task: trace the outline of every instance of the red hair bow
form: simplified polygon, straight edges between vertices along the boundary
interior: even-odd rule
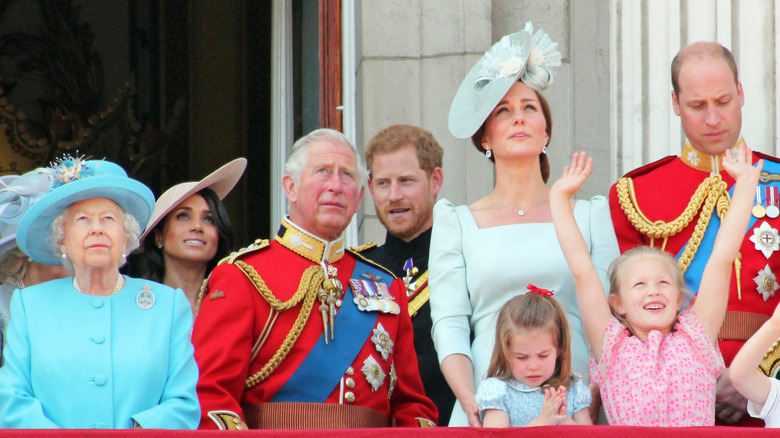
[[[539,293],[544,296],[548,296],[551,297],[553,296],[553,292],[554,291],[541,288],[539,288],[534,285],[529,283],[527,287],[528,291],[526,294],[535,293]]]

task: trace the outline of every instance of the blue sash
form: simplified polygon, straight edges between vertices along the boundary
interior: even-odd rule
[[[349,284],[334,322],[334,339],[325,344],[325,334],[323,334],[291,377],[272,398],[270,402],[324,402],[337,386],[347,369],[354,361],[356,357],[370,337],[378,316],[377,312],[361,312],[354,303],[350,285]],[[350,278],[364,278],[361,274],[368,273],[389,286],[393,280],[392,276],[356,259],[356,264]]]
[[[715,211],[713,213],[711,219],[705,232],[696,255],[692,260],[684,276],[686,286],[692,293],[697,294],[701,279],[705,267],[713,248],[715,240],[721,222]],[[776,163],[768,160],[764,160],[763,170],[772,173],[780,173],[780,163]],[[757,220],[758,219],[751,215],[746,234],[751,231]],[[676,258],[678,261],[688,244],[686,243],[677,254]],[[759,186],[778,185],[775,183],[768,183],[766,184],[759,184]],[[729,190],[729,194],[733,195],[734,185]],[[780,199],[775,201],[780,203]]]

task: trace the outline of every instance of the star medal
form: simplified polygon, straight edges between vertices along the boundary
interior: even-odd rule
[[[406,287],[407,298],[412,295],[416,289],[416,286],[414,282],[412,282],[412,278],[419,272],[418,268],[414,266],[413,260],[414,259],[410,258],[405,261],[403,268],[406,274],[403,278],[404,283]]]
[[[385,372],[382,370],[381,366],[373,356],[369,354],[369,355],[364,361],[364,365],[361,369],[372,388],[373,391],[377,391],[382,385],[386,376]]]
[[[761,187],[756,186],[756,197],[755,204],[752,209],[751,212],[753,216],[759,219],[764,217],[766,214],[766,210],[763,204],[761,194]]]
[[[773,252],[780,249],[780,238],[776,229],[770,227],[768,223],[764,221],[761,223],[760,227],[753,229],[753,235],[748,239],[755,244],[755,249],[762,252],[767,259],[771,256]]]
[[[137,295],[136,300],[138,307],[144,310],[150,309],[154,305],[155,301],[155,294],[151,291],[151,287],[149,284],[145,284],[142,289]]]
[[[767,217],[772,218],[777,218],[780,214],[780,209],[777,204],[778,204],[778,190],[777,186],[769,186],[765,188],[768,193],[768,197],[765,198],[768,200],[768,205],[766,208],[766,213]]]
[[[762,295],[763,299],[765,302],[774,295],[777,290],[780,289],[780,284],[778,284],[776,276],[770,269],[768,264],[761,270],[760,270],[754,280],[757,286],[757,292]]]
[[[377,350],[381,355],[384,360],[387,360],[393,349],[394,343],[391,338],[388,332],[384,328],[380,322],[374,330],[373,328],[373,334],[370,340],[374,343]]]

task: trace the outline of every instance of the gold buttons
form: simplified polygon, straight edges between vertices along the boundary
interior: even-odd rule
[[[351,389],[355,387],[355,383],[354,379],[350,378],[347,378],[345,382],[347,387]]]
[[[349,391],[347,392],[346,392],[344,397],[347,402],[352,403],[355,401],[355,396],[353,392]]]
[[[346,372],[346,375],[351,376],[354,374],[354,369],[351,367],[349,367]]]

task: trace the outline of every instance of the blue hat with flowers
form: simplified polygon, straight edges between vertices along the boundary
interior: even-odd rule
[[[132,214],[142,227],[146,224],[153,209],[155,200],[152,191],[143,183],[128,177],[124,169],[115,163],[101,160],[87,160],[77,157],[67,156],[53,163],[49,171],[53,181],[50,190],[25,213],[18,227],[16,236],[18,247],[26,254],[38,262],[51,265],[62,265],[57,254],[53,253],[51,242],[51,226],[55,219],[72,204],[82,200],[94,198],[106,198],[115,202],[127,213]]]
[[[17,228],[26,211],[47,193],[51,185],[51,174],[45,169],[38,169],[21,175],[9,175],[0,177],[0,259],[9,251],[16,248],[16,236]]]
[[[469,72],[459,87],[451,106],[449,116],[449,131],[457,138],[468,138],[474,135],[513,84],[519,80],[539,92],[553,83],[552,67],[561,66],[561,55],[556,49],[557,45],[541,29],[534,34],[532,22],[527,22],[523,30],[505,36],[488,50]]]

